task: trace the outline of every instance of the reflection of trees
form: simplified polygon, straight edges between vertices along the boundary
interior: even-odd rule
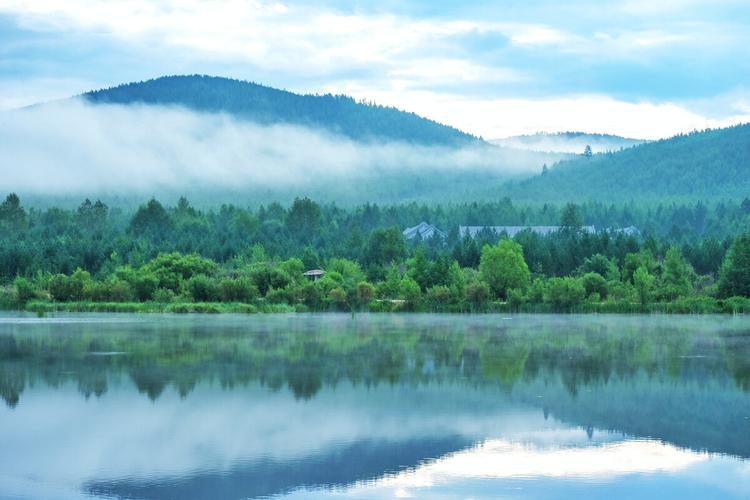
[[[148,365],[132,369],[130,373],[132,379],[139,392],[147,395],[153,401],[159,397],[169,382],[169,371],[159,366],[148,366]]]
[[[501,337],[490,337],[480,350],[480,359],[483,377],[487,379],[494,379],[498,380],[503,384],[509,386],[513,385],[523,374],[526,361],[529,355],[529,350],[526,344],[520,339],[509,339]]]
[[[724,351],[724,355],[726,358],[728,368],[738,386],[745,391],[750,392],[750,343],[747,334],[740,336],[728,336]]]
[[[7,362],[3,361],[0,365],[0,396],[10,408],[14,408],[18,403],[22,392],[25,386],[25,374],[23,366],[15,363]]]
[[[296,397],[302,399],[310,399],[321,389],[322,383],[320,370],[310,363],[300,362],[295,362],[287,367],[286,373],[288,386]]]
[[[25,374],[24,367],[16,362],[20,356],[16,339],[11,335],[0,335],[0,395],[9,407],[13,408],[17,405],[21,394],[25,386]]]
[[[92,394],[97,398],[106,393],[108,386],[105,372],[90,372],[80,376],[78,382],[78,390],[87,400]]]
[[[111,377],[129,376],[139,391],[155,401],[170,384],[184,398],[202,380],[217,381],[226,388],[258,382],[276,391],[286,386],[299,398],[312,398],[323,386],[333,386],[344,380],[355,384],[456,382],[512,386],[520,380],[558,378],[573,396],[584,386],[607,383],[614,377],[624,381],[644,372],[650,377],[668,377],[677,381],[730,374],[742,390],[750,391],[750,347],[742,331],[701,330],[671,325],[615,318],[601,320],[585,318],[567,323],[519,324],[467,321],[462,317],[433,324],[416,320],[390,322],[386,316],[351,322],[326,323],[326,318],[313,319],[302,317],[294,324],[266,322],[265,326],[249,330],[243,325],[193,324],[188,321],[131,327],[111,327],[113,331],[80,324],[66,327],[72,331],[62,332],[44,328],[18,335],[0,334],[0,392],[8,405],[16,405],[26,385],[40,379],[53,388],[72,380],[84,397],[105,395]]]

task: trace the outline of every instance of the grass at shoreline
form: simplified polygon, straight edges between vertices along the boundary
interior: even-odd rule
[[[284,313],[295,312],[295,308],[284,304],[265,304],[261,306],[241,303],[207,303],[203,302],[195,303],[191,302],[169,303],[145,302],[64,302],[32,301],[25,305],[22,310],[39,313],[60,312],[105,312],[128,313],[210,313],[216,314],[227,313],[240,313],[244,314],[267,313]]]
[[[591,314],[750,314],[750,298],[735,297],[723,300],[701,297],[681,299],[667,303],[651,303],[644,306],[638,303],[620,302],[586,302],[565,310],[556,309],[550,304],[532,304],[526,303],[512,305],[506,302],[493,302],[480,309],[454,310],[447,308],[421,308],[411,312],[484,313],[534,313],[541,314],[564,313]],[[273,304],[263,303],[259,304],[208,302],[178,302],[170,303],[148,302],[57,302],[33,300],[20,307],[3,307],[7,310],[23,310],[40,314],[56,312],[102,312],[125,313],[176,313],[181,314],[194,313],[215,314],[230,313],[241,314],[313,312],[304,305]],[[363,311],[387,313],[410,311],[402,304],[391,304],[384,301],[376,301]]]

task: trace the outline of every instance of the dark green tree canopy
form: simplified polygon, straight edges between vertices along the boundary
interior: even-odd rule
[[[7,230],[18,231],[24,228],[26,224],[26,213],[24,209],[21,205],[20,198],[14,193],[10,193],[0,205],[0,224]]]
[[[478,143],[479,139],[456,129],[396,108],[360,102],[343,95],[301,95],[249,82],[225,78],[198,75],[164,76],[163,77],[85,93],[82,97],[93,103],[114,103],[123,104],[140,103],[164,105],[178,105],[199,111],[227,113],[240,118],[264,124],[282,123],[321,127],[329,131],[360,140],[382,140],[386,139],[433,145],[456,145]]]
[[[725,297],[734,296],[741,296],[750,297],[750,232],[737,237],[730,248],[726,258],[720,270],[719,289],[721,295]]]
[[[155,199],[153,197],[146,205],[139,207],[132,220],[129,228],[131,232],[137,235],[158,235],[164,231],[172,227],[172,221],[163,205]]]

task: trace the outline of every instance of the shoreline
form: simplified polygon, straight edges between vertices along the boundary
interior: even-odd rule
[[[403,302],[375,301],[364,308],[356,309],[320,309],[310,308],[302,304],[297,305],[260,303],[190,302],[92,302],[88,301],[70,302],[32,301],[20,307],[2,307],[0,310],[36,313],[40,315],[58,312],[84,312],[145,314],[152,313],[197,314],[271,314],[338,312],[355,314],[360,313],[393,314],[407,313],[424,314],[443,313],[460,315],[475,314],[600,314],[655,314],[696,315],[709,314],[732,315],[750,314],[750,299],[735,297],[723,300],[701,297],[665,303],[640,304],[620,302],[584,303],[568,309],[555,308],[548,304],[522,304],[512,305],[507,302],[495,302],[480,308],[457,309],[449,307],[435,308],[408,308]]]

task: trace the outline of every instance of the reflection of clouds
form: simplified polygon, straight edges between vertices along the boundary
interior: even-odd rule
[[[317,453],[332,452],[348,444],[369,441],[398,443],[414,440],[456,436],[472,443],[493,435],[543,446],[553,442],[574,446],[588,443],[585,431],[551,420],[545,421],[541,411],[511,403],[503,392],[492,390],[472,390],[456,385],[356,387],[346,384],[324,389],[311,400],[299,401],[287,390],[275,392],[256,386],[223,391],[209,384],[199,384],[187,399],[180,399],[174,391],[167,389],[155,403],[136,392],[130,383],[119,383],[113,380],[109,392],[100,398],[84,400],[72,384],[52,389],[40,384],[29,389],[18,408],[0,410],[0,466],[7,475],[22,477],[34,474],[54,482],[81,482],[88,479],[136,477],[181,476],[197,471],[226,470],[240,462],[268,459],[286,461],[305,460]],[[604,434],[596,439],[614,439]]]
[[[654,441],[636,440],[582,447],[566,448],[543,448],[500,440],[490,440],[471,449],[453,454],[413,470],[383,479],[382,484],[401,488],[430,486],[439,482],[461,479],[523,478],[528,479],[543,477],[595,479],[603,480],[627,474],[679,471],[707,459],[708,455],[680,449]]]
[[[599,498],[606,494],[616,498],[660,497],[691,498],[750,498],[750,463],[732,457],[695,452],[652,440],[621,440],[617,442],[572,446],[520,444],[506,439],[490,440],[481,445],[428,462],[419,467],[369,482],[365,481],[348,488],[326,491],[304,489],[291,493],[288,498],[323,498],[332,496],[365,499],[396,498],[432,498],[437,499],[480,498]]]

